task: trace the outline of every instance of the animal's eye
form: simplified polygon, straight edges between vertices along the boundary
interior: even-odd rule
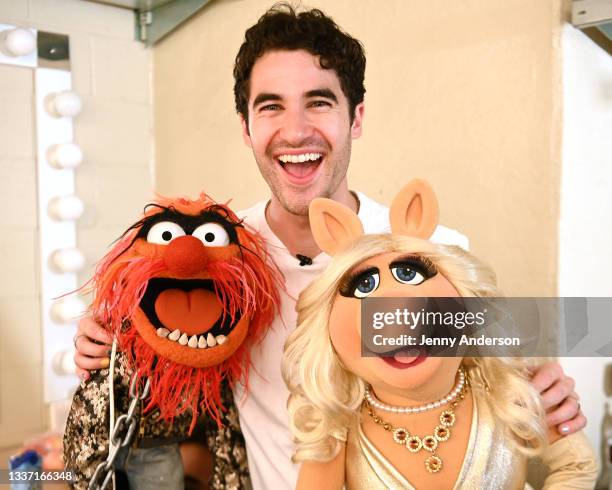
[[[392,274],[397,281],[404,284],[415,285],[420,284],[425,281],[425,277],[419,272],[412,268],[407,265],[398,265],[391,268]]]
[[[164,245],[169,243],[174,239],[178,237],[183,236],[186,234],[182,227],[175,223],[170,221],[165,221],[154,224],[147,233],[147,242],[151,243]]]
[[[200,240],[205,246],[212,247],[218,247],[227,246],[230,242],[230,238],[224,227],[217,223],[211,222],[199,226],[193,231],[192,235]]]
[[[364,298],[368,296],[374,292],[378,288],[380,280],[379,273],[371,273],[360,276],[355,284],[355,288],[353,292],[353,296],[360,298]]]

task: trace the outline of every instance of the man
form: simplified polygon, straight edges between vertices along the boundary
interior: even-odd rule
[[[280,315],[262,343],[252,354],[253,367],[248,396],[240,385],[234,393],[247,448],[249,467],[254,488],[294,488],[298,468],[289,461],[293,450],[286,409],[288,393],[281,378],[280,363],[284,341],[295,325],[295,301],[300,292],[328,263],[329,257],[320,253],[312,237],[308,217],[308,205],[314,197],[329,197],[346,205],[359,214],[367,233],[388,231],[387,210],[364,195],[349,190],[346,175],[350,159],[352,140],[361,136],[364,113],[364,85],[365,57],[360,43],[340,30],[331,19],[318,10],[297,13],[288,5],[276,5],[248,30],[237,57],[234,70],[236,107],[241,120],[244,141],[252,150],[258,166],[272,193],[270,201],[260,203],[242,213],[246,223],[261,232],[267,240],[270,253],[284,274],[287,290],[283,294]],[[573,388],[573,380],[565,376],[557,363],[540,366],[532,382],[543,395],[545,404],[550,410],[548,422],[563,433],[572,433],[585,425]],[[91,343],[90,338],[105,343],[110,341],[91,318],[80,321],[75,343],[78,350],[75,359],[79,374],[86,380],[86,369],[97,369],[109,364],[105,358],[108,347]],[[440,226],[432,238],[436,241],[467,246],[467,240],[461,234]]]

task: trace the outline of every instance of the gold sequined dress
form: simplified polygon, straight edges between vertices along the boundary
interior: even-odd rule
[[[469,442],[460,473],[454,488],[465,490],[482,490],[521,489],[530,488],[526,483],[527,459],[515,450],[504,435],[501,424],[497,424],[486,400],[474,394],[474,407]],[[383,456],[362,431],[361,427],[358,423],[356,429],[348,431],[346,453],[346,490],[402,489],[415,490],[409,481]],[[543,463],[548,466],[550,472],[544,484],[544,489],[594,489],[597,471],[592,449],[583,433],[579,432],[563,438],[548,447],[542,456]]]

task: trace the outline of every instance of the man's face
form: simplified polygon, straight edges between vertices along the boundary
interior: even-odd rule
[[[248,128],[246,121],[242,120],[243,136],[246,144],[252,149],[261,173],[271,189],[273,196],[286,210],[294,214],[307,215],[309,202],[316,197],[333,198],[346,187],[346,175],[351,153],[351,140],[360,136],[363,113],[363,103],[356,107],[354,119],[350,122],[348,101],[341,89],[340,82],[334,70],[321,68],[316,57],[304,50],[268,52],[258,59],[251,71]]]

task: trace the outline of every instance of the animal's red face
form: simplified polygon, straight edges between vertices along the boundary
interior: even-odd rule
[[[245,285],[239,276],[242,260],[240,246],[241,227],[218,211],[206,210],[196,215],[184,214],[174,210],[164,209],[147,218],[140,229],[130,251],[135,255],[162,262],[166,269],[149,280],[144,294],[133,316],[133,322],[142,338],[161,356],[178,363],[200,368],[216,365],[229,358],[245,340],[249,325],[249,313],[243,309],[241,298]],[[218,296],[217,291],[223,289],[223,284],[233,289]]]
[[[94,314],[115,334],[135,369],[152,378],[152,393],[167,416],[181,404],[185,397],[208,396],[211,388],[218,391],[218,384],[225,375],[232,381],[240,380],[247,372],[249,346],[261,339],[265,327],[271,323],[278,300],[276,273],[271,269],[260,237],[244,227],[232,211],[203,195],[197,200],[161,200],[147,207],[144,217],[130,228],[100,264],[94,278]],[[167,409],[159,401],[170,395],[174,399]],[[176,391],[177,384],[185,388]]]

